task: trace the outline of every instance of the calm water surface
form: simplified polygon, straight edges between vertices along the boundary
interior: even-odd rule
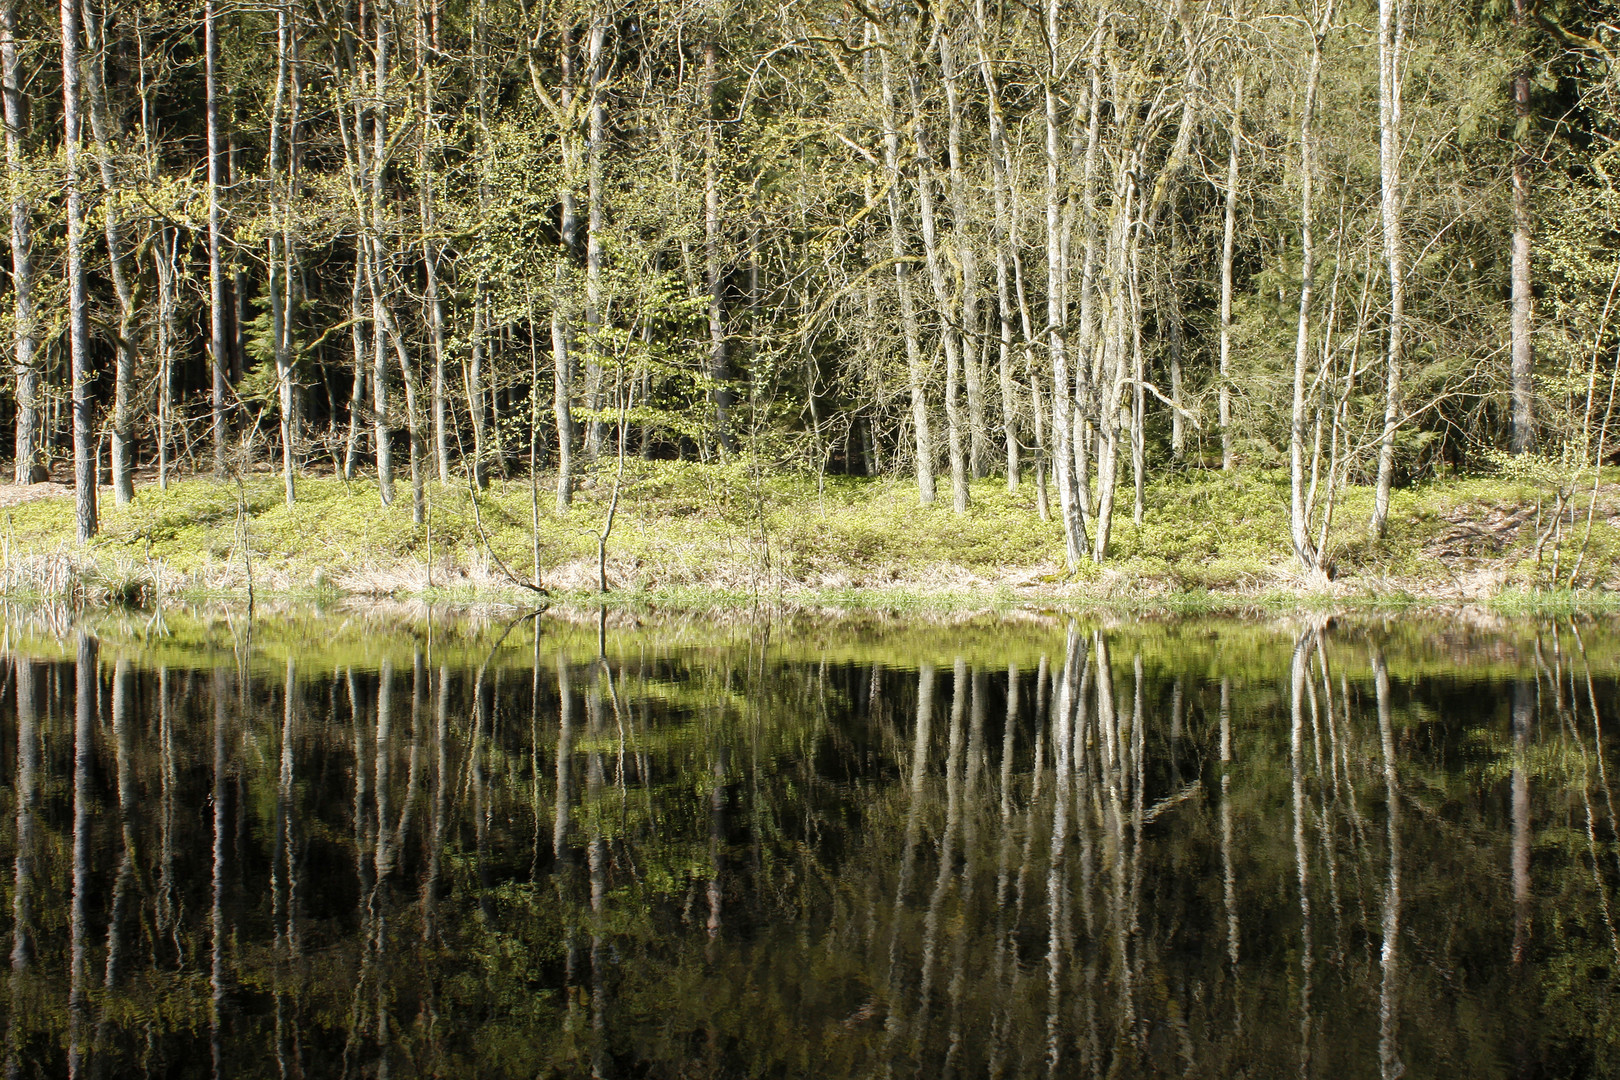
[[[925,627],[872,619],[768,625],[487,623],[312,614],[276,619],[15,620],[6,627],[0,711],[0,917],[9,948],[0,1008],[7,1076],[457,1077],[1608,1076],[1620,1071],[1620,850],[1613,788],[1620,785],[1620,626],[1604,621],[1277,623],[1024,620]]]

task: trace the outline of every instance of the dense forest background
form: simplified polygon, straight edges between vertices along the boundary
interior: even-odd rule
[[[1304,570],[1317,569],[1338,491],[1349,482],[1376,486],[1371,533],[1382,533],[1390,486],[1462,469],[1520,470],[1570,490],[1611,454],[1620,316],[1619,10],[1611,3],[1389,0],[959,3],[368,0],[177,4],[170,0],[0,0],[11,254],[2,304],[15,357],[0,413],[14,427],[17,482],[74,462],[81,539],[96,532],[96,475],[129,501],[138,468],[162,486],[183,472],[236,473],[272,461],[293,501],[299,474],[374,470],[385,504],[406,469],[418,522],[432,482],[482,488],[503,471],[554,471],[556,512],[565,514],[581,467],[633,457],[749,457],[764,467],[914,475],[920,498],[969,506],[969,478],[1001,475],[1063,521],[1069,565],[1106,558],[1116,504],[1141,519],[1148,475],[1177,469],[1289,468],[1291,545]]]

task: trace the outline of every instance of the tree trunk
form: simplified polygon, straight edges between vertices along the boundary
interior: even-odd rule
[[[441,485],[450,483],[450,438],[446,375],[446,332],[444,306],[440,290],[441,256],[432,168],[437,128],[435,113],[433,53],[438,48],[430,36],[429,19],[433,12],[421,7],[418,17],[418,46],[422,107],[418,165],[421,207],[422,244],[427,308],[430,323],[433,364],[431,399],[435,472]]]
[[[1072,440],[1073,390],[1064,337],[1066,314],[1061,301],[1061,243],[1060,132],[1058,114],[1058,59],[1059,0],[1049,0],[1046,8],[1048,65],[1044,80],[1046,173],[1047,335],[1052,367],[1053,392],[1051,413],[1054,442],[1053,454],[1065,543],[1065,563],[1071,572],[1079,567],[1086,541],[1075,480]]]
[[[962,135],[962,104],[949,27],[942,25],[938,31],[937,47],[948,112],[947,157],[953,240],[955,245],[961,278],[960,312],[963,368],[968,414],[968,471],[973,478],[981,478],[988,473],[988,449],[981,367],[983,353],[979,309],[977,256],[969,230],[968,185],[963,164]]]
[[[1233,79],[1233,103],[1226,185],[1224,195],[1224,214],[1220,277],[1218,397],[1218,416],[1221,438],[1223,471],[1230,471],[1234,467],[1231,422],[1231,342],[1234,246],[1244,85],[1243,73],[1239,72]]]
[[[176,228],[164,227],[152,251],[157,287],[156,349],[158,370],[156,431],[158,466],[158,485],[160,490],[167,490],[172,465],[171,458],[173,400],[173,366],[176,344],[181,335],[177,323],[180,231]]]
[[[706,280],[708,295],[708,323],[710,344],[708,376],[712,384],[710,393],[715,412],[716,436],[720,451],[729,454],[734,448],[730,419],[732,395],[725,382],[729,378],[724,300],[725,278],[723,269],[718,168],[718,81],[715,44],[711,41],[704,46],[705,138],[704,163],[704,217]]]
[[[133,498],[133,414],[131,398],[135,376],[136,346],[134,341],[135,299],[128,269],[119,201],[121,186],[113,160],[111,120],[109,116],[104,83],[105,49],[98,15],[88,2],[83,5],[86,42],[91,53],[85,71],[91,131],[103,188],[103,231],[108,254],[108,268],[118,309],[118,322],[113,343],[115,359],[114,399],[109,432],[111,475],[116,504],[124,505]]]
[[[1304,449],[1307,416],[1306,383],[1309,361],[1311,307],[1314,288],[1313,196],[1314,192],[1314,122],[1322,62],[1322,44],[1332,20],[1333,5],[1329,2],[1318,25],[1312,28],[1312,44],[1300,126],[1301,287],[1299,296],[1290,429],[1290,531],[1293,548],[1302,569],[1311,574],[1318,570],[1318,555],[1311,537],[1305,493]]]
[[[385,203],[384,188],[385,161],[388,150],[388,105],[390,50],[390,15],[385,0],[380,0],[374,12],[375,44],[372,56],[374,81],[371,114],[372,150],[368,169],[363,166],[363,175],[369,187],[369,207],[360,244],[366,249],[364,257],[372,309],[372,338],[373,360],[372,385],[377,471],[380,501],[384,507],[394,502],[394,476],[389,438],[391,425],[388,410],[386,303],[385,290],[387,270],[381,236],[384,226]],[[357,146],[364,146],[364,131],[356,129]]]
[[[66,272],[69,296],[69,335],[77,537],[81,543],[90,540],[98,530],[96,449],[90,379],[89,300],[83,253],[84,212],[79,162],[82,141],[80,32],[76,0],[61,0],[59,11],[62,48],[64,145],[67,230],[66,241]]]
[[[16,402],[14,481],[19,484],[40,482],[46,478],[40,435],[40,373],[36,354],[37,342],[32,255],[32,210],[23,143],[28,121],[18,54],[18,0],[0,0],[0,93],[3,97],[7,178],[11,199],[11,235],[15,390]]]
[[[574,115],[573,48],[571,29],[564,19],[560,52],[561,83],[558,133],[563,172],[559,193],[560,215],[559,255],[555,271],[551,326],[553,362],[553,403],[559,453],[555,505],[558,516],[565,515],[571,507],[573,483],[576,430],[571,409],[574,363],[571,353],[569,262],[577,252],[579,223],[576,195],[578,161],[577,128]],[[536,94],[544,92],[540,83]]]
[[[204,0],[205,66],[205,103],[207,147],[208,231],[210,330],[209,356],[211,369],[211,430],[215,476],[223,480],[227,469],[226,424],[227,366],[228,362],[226,294],[222,247],[221,168],[223,151],[220,112],[218,68],[218,29],[214,0]]]
[[[592,412],[587,428],[586,453],[591,462],[599,458],[605,425],[599,415],[603,405],[601,356],[602,280],[604,253],[602,234],[605,226],[603,180],[603,154],[606,131],[605,83],[606,75],[604,51],[607,28],[604,20],[596,15],[591,26],[587,49],[587,65],[589,82],[587,155],[586,322],[587,326],[586,369],[586,405]]]
[[[903,230],[903,215],[900,190],[900,139],[895,104],[889,50],[881,48],[881,89],[884,124],[884,163],[888,181],[889,230],[906,355],[915,449],[915,468],[921,504],[931,504],[936,497],[932,444],[925,392],[925,376],[921,354],[919,330],[910,283],[910,258]]]
[[[912,132],[916,153],[919,224],[936,306],[941,318],[940,342],[945,358],[945,409],[947,428],[947,445],[955,513],[965,513],[969,500],[967,467],[962,438],[962,421],[958,398],[962,364],[961,341],[950,317],[953,306],[947,274],[937,235],[937,219],[934,192],[935,161],[929,147],[919,73],[914,65],[907,78],[912,108]]]
[[[1368,531],[1375,540],[1385,535],[1394,463],[1395,437],[1400,418],[1405,292],[1405,272],[1400,215],[1402,206],[1401,149],[1402,76],[1401,59],[1405,33],[1405,9],[1402,0],[1379,0],[1379,48],[1381,204],[1383,245],[1390,287],[1385,414],[1380,449],[1374,508]]]
[[[1531,214],[1529,201],[1530,157],[1527,141],[1530,116],[1530,70],[1525,65],[1513,74],[1513,100],[1516,125],[1512,179],[1513,228],[1511,243],[1511,449],[1515,454],[1534,450],[1532,371],[1533,367],[1531,267]],[[1514,23],[1521,24],[1525,16],[1525,0],[1513,0]]]
[[[1184,454],[1185,434],[1183,407],[1183,390],[1184,332],[1179,283],[1181,252],[1181,223],[1173,209],[1168,226],[1169,236],[1169,251],[1165,279],[1165,300],[1168,329],[1168,354],[1172,408],[1171,450],[1174,461],[1179,464]]]
[[[270,215],[267,260],[267,289],[272,325],[272,337],[279,393],[284,495],[286,506],[294,506],[296,496],[293,439],[293,392],[288,318],[291,313],[290,251],[291,180],[282,176],[290,152],[282,135],[288,105],[293,30],[289,10],[284,6],[277,8],[277,72],[269,126],[268,167],[268,188]]]
[[[362,313],[363,284],[365,277],[363,251],[357,248],[350,300],[350,320],[353,361],[353,380],[349,404],[349,420],[342,471],[344,480],[351,480],[355,475],[363,432],[362,415],[365,410],[365,393],[368,350]]]
[[[1100,372],[1097,367],[1096,301],[1097,249],[1096,168],[1099,154],[1102,98],[1102,35],[1098,35],[1089,60],[1090,74],[1087,107],[1087,129],[1082,169],[1081,210],[1084,232],[1080,289],[1080,323],[1076,358],[1077,410],[1080,419],[1071,433],[1074,452],[1075,482],[1081,521],[1084,527],[1091,505],[1090,450],[1095,438],[1094,426],[1099,420],[1096,412]]]
[[[472,470],[472,480],[478,491],[487,490],[489,479],[486,444],[487,440],[487,407],[485,398],[484,362],[487,334],[484,292],[484,284],[481,279],[475,286],[473,306],[469,363],[465,373],[468,408],[471,415],[474,447]]]

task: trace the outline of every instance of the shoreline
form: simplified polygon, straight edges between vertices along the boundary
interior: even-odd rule
[[[1063,572],[1059,526],[1034,514],[1031,484],[1012,494],[995,481],[981,483],[968,514],[917,504],[914,491],[891,479],[751,474],[737,467],[644,462],[628,477],[606,553],[607,594],[598,590],[598,547],[608,493],[587,476],[567,517],[543,508],[528,477],[497,482],[475,498],[467,488],[432,485],[423,524],[413,524],[408,491],[383,508],[371,481],[301,476],[297,503],[285,506],[278,477],[256,473],[241,484],[200,479],[140,488],[131,504],[105,508],[102,534],[83,546],[72,539],[72,502],[56,486],[0,485],[0,603],[143,608],[171,604],[296,604],[532,609],[537,606],[652,610],[1005,611],[1264,615],[1466,609],[1495,613],[1620,612],[1620,483],[1603,485],[1593,503],[1590,535],[1572,526],[1549,543],[1537,490],[1496,478],[1464,479],[1399,492],[1388,539],[1370,543],[1357,520],[1366,489],[1347,488],[1332,540],[1337,576],[1301,576],[1287,557],[1281,488],[1276,473],[1190,474],[1154,485],[1147,523],[1119,522],[1110,560]]]

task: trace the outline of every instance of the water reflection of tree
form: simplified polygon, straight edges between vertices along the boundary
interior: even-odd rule
[[[722,650],[584,660],[536,650],[530,670],[440,664],[424,649],[409,664],[320,675],[288,663],[275,681],[233,670],[140,672],[82,639],[74,664],[17,662],[8,687],[12,957],[5,1030],[7,1073],[26,1075],[45,1062],[89,1072],[179,1064],[206,1038],[220,1074],[423,1073],[1108,1075],[1151,1071],[1419,1075],[1453,1060],[1598,1070],[1620,1044],[1608,1003],[1620,964],[1614,905],[1620,862],[1610,781],[1612,677],[1591,672],[1584,641],[1568,627],[1547,628],[1539,662],[1502,693],[1425,681],[1388,642],[1317,627],[1231,665],[1177,666],[1152,634],[1074,629],[1048,663],[995,671],[962,659],[941,670],[843,661],[782,664]],[[1495,699],[1502,715],[1478,720],[1479,701]]]

